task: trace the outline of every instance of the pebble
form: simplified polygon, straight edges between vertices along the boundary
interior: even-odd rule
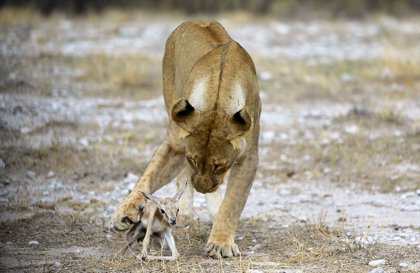
[[[89,146],[89,140],[86,138],[82,138],[80,139],[79,140],[79,144],[85,147]]]
[[[261,72],[259,76],[260,76],[261,80],[271,80],[273,77],[272,73],[269,71],[264,71],[262,72]]]
[[[355,82],[355,78],[351,75],[346,73],[344,74],[342,74],[340,78],[341,82],[346,83],[350,83]]]
[[[256,269],[250,269],[252,270],[248,270],[247,273],[264,273],[264,271]]]
[[[416,193],[414,192],[407,192],[402,194],[401,193],[401,198],[404,199],[408,199],[414,197],[415,197]]]
[[[39,242],[35,240],[30,241],[28,244],[31,245],[39,245]]]
[[[5,163],[0,157],[0,169],[4,168],[5,167]]]
[[[36,177],[36,173],[32,171],[28,170],[25,174],[26,177],[32,180],[34,180]]]
[[[139,180],[139,176],[136,175],[130,172],[129,172],[124,179],[123,183],[126,184],[130,184],[135,183]]]
[[[408,204],[410,205],[405,205],[400,209],[403,211],[416,211],[420,210],[420,207],[418,205],[414,204]]]
[[[55,176],[55,173],[53,171],[49,171],[47,175],[48,178],[51,178]]]
[[[407,266],[409,265],[405,262],[401,262],[400,264],[399,262],[399,266],[405,268],[409,267]]]
[[[369,265],[374,267],[385,264],[387,262],[383,259],[379,259],[377,260],[373,260],[369,262]]]
[[[7,190],[0,190],[0,197],[4,197],[8,195],[9,191]]]
[[[59,269],[63,266],[62,265],[60,261],[58,261],[54,263],[54,268]]]
[[[346,133],[351,134],[356,134],[360,131],[358,126],[353,124],[353,125],[346,126],[344,130],[345,130]]]
[[[388,67],[384,67],[381,73],[381,78],[384,79],[390,79],[394,78],[394,74]]]
[[[383,273],[384,271],[382,267],[378,267],[376,268],[375,268],[369,271],[369,273]]]

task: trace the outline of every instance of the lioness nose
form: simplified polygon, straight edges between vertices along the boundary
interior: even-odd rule
[[[170,225],[176,225],[176,220],[170,220],[169,224],[170,222]]]

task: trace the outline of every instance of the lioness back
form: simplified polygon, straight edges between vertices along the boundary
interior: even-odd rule
[[[175,101],[180,95],[191,70],[198,60],[215,48],[222,46],[232,41],[225,29],[218,22],[210,20],[211,21],[188,21],[178,26],[172,33],[167,40],[163,62],[163,77],[165,101],[167,107],[171,107]]]

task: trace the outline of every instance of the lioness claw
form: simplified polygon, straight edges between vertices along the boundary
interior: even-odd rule
[[[231,245],[221,245],[210,243],[209,242],[206,246],[206,251],[208,256],[213,258],[215,259],[230,258],[236,256],[240,256],[241,254],[237,245],[234,243]]]
[[[136,220],[137,219],[138,211],[137,209],[131,209],[128,207],[123,207],[114,212],[114,213],[111,217],[110,226],[110,230],[114,232],[120,232],[128,230]]]

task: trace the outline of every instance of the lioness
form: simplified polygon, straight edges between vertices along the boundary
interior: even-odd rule
[[[169,126],[165,140],[156,151],[141,178],[131,193],[112,215],[111,224],[114,230],[127,230],[136,220],[139,208],[145,201],[141,191],[152,193],[168,183],[180,173],[176,182],[181,184],[187,177],[196,191],[207,194],[218,191],[219,186],[223,183],[225,174],[230,170],[227,188],[223,201],[213,219],[213,227],[206,246],[206,252],[210,257],[217,258],[237,256],[240,252],[234,240],[237,225],[251,188],[258,165],[258,154],[259,122],[261,105],[255,67],[250,56],[236,41],[232,40],[223,27],[217,21],[190,21],[179,25],[167,39],[163,61],[163,77],[164,99],[169,118]]]

